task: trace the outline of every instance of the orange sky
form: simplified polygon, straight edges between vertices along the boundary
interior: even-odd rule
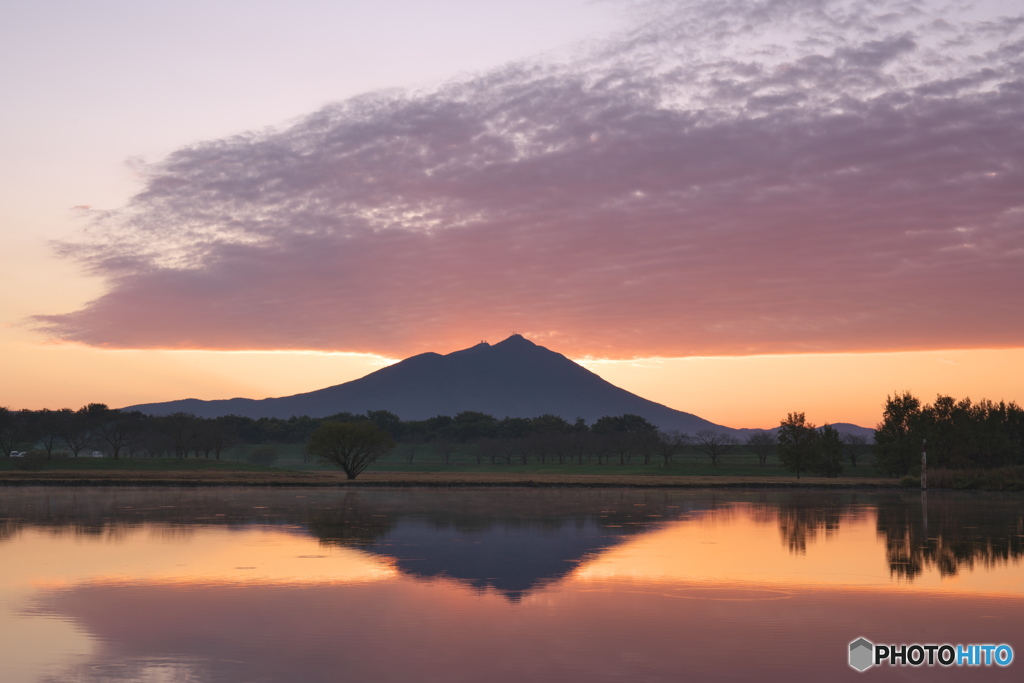
[[[576,360],[611,382],[644,397],[730,427],[773,427],[791,411],[803,411],[811,422],[850,422],[872,428],[879,420],[886,395],[907,389],[928,402],[937,394],[1022,402],[1024,398],[1024,348],[996,350],[957,350],[889,353],[821,354],[666,359],[659,358],[628,361]],[[236,397],[263,398],[309,391],[355,379],[394,361],[373,355],[335,353],[102,350],[75,344],[44,344],[24,333],[0,336],[0,353],[4,360],[3,403],[13,408],[73,408],[96,401],[118,406],[186,398],[216,399]]]
[[[751,5],[652,3],[638,14],[635,4],[524,1],[511,10],[443,1],[393,12],[373,3],[313,3],[301,11],[252,7],[242,33],[233,13],[203,5],[204,22],[190,21],[190,1],[134,14],[27,4],[0,24],[0,47],[52,56],[21,65],[7,78],[0,175],[6,194],[0,215],[0,404],[14,409],[286,395],[343,383],[414,353],[451,351],[518,333],[578,361],[628,391],[730,427],[772,427],[793,410],[816,422],[877,423],[886,395],[907,390],[930,402],[936,394],[1024,402],[1024,258],[1019,93],[1023,71],[1013,48],[1024,30],[1011,2],[964,8],[836,1],[836,13],[808,13],[786,3],[753,17]],[[359,26],[345,41],[313,39],[327,27]],[[193,50],[183,63],[179,43],[186,32]]]

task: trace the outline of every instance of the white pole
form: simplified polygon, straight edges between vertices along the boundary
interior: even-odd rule
[[[923,440],[922,444],[921,477],[921,490],[927,490],[927,463],[926,440]]]

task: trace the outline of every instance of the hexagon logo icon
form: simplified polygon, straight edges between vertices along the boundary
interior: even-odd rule
[[[853,668],[862,672],[873,665],[873,644],[865,638],[861,637],[849,644],[849,665]]]

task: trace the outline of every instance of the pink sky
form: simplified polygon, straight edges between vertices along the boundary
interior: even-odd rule
[[[517,332],[573,358],[619,359],[897,353],[1024,348],[1024,14],[1010,3],[990,2],[955,11],[936,2],[822,0],[810,3],[740,2],[641,3],[623,11],[619,30],[565,54],[513,59],[442,83],[348,97],[278,126],[186,144],[155,161],[134,163],[135,193],[109,208],[80,208],[85,230],[60,234],[59,253],[91,278],[93,295],[58,308],[22,311],[37,338],[102,349],[353,352],[394,359],[429,350],[447,352]],[[978,383],[969,393],[1010,400],[1024,397],[1023,387]],[[862,415],[874,415],[885,394],[913,383],[891,374],[885,390]],[[680,395],[667,403],[713,419]],[[840,377],[851,365],[836,356],[832,367]]]

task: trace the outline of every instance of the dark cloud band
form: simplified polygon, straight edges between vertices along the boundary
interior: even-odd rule
[[[109,280],[109,292],[80,311],[37,319],[56,338],[120,348],[307,349],[366,351],[394,355],[462,347],[469,340],[524,332],[578,356],[685,355],[1019,346],[1024,337],[1024,86],[1024,22],[1021,17],[976,19],[931,14],[926,4],[895,2],[698,2],[653,7],[644,23],[571,64],[518,64],[428,93],[381,93],[333,105],[289,127],[186,147],[147,169],[146,185],[127,207],[100,215],[82,240],[61,248]]]

